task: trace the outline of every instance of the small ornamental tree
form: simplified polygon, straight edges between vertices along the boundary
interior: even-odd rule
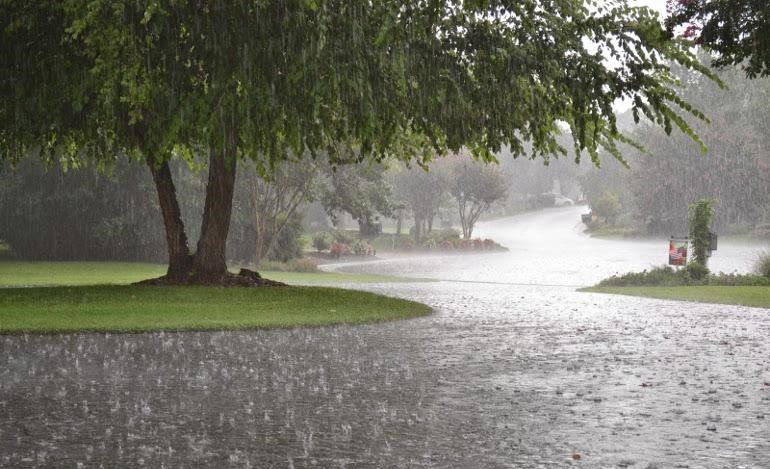
[[[711,239],[710,225],[713,214],[713,200],[703,199],[690,205],[689,224],[689,234],[693,250],[693,262],[698,263],[705,267],[708,261],[708,256]]]
[[[614,192],[609,191],[605,191],[600,198],[596,201],[592,207],[593,211],[599,216],[603,218],[610,225],[615,225],[617,219],[622,210],[622,206],[618,197]]]
[[[461,155],[457,155],[448,160],[449,166],[447,173],[448,192],[456,201],[464,239],[470,240],[476,223],[482,214],[490,209],[493,203],[506,198],[508,189],[508,181],[499,167],[474,161]]]

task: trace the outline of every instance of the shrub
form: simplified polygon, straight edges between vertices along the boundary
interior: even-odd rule
[[[287,262],[292,259],[302,257],[304,247],[302,237],[303,230],[302,225],[302,214],[295,212],[274,239],[270,249],[267,255],[268,260]]]
[[[355,239],[351,234],[343,230],[336,230],[331,234],[335,242],[342,244],[350,245]]]
[[[426,239],[433,240],[438,244],[444,241],[452,241],[460,239],[460,232],[454,229],[448,228],[449,229],[436,230],[432,231],[426,235]]]
[[[770,251],[766,251],[758,254],[757,258],[754,263],[754,272],[758,275],[764,277],[770,278]]]
[[[326,250],[330,248],[330,244],[329,235],[324,232],[320,232],[315,234],[313,238],[313,245],[315,249],[319,252]]]
[[[615,275],[600,282],[598,286],[675,286],[698,285],[733,286],[770,286],[770,277],[766,277],[748,274],[727,273],[709,274],[707,268],[701,264],[692,263],[683,269],[675,270],[669,266],[661,266],[640,272],[633,272],[620,275]]]
[[[730,286],[770,286],[770,277],[766,277],[757,275],[741,274],[732,273],[728,274],[720,272],[719,274],[714,275],[710,275],[707,279],[709,285]]]
[[[350,249],[348,245],[344,243],[334,242],[330,248],[330,252],[333,257],[338,258],[344,255],[350,254]]]
[[[350,251],[355,255],[362,256],[369,255],[373,253],[373,249],[371,247],[366,241],[360,240],[356,240],[350,247]]]
[[[423,243],[422,246],[424,249],[433,250],[437,249],[437,243],[436,239],[432,238],[428,238],[430,239],[426,239]]]
[[[700,280],[706,277],[710,272],[708,268],[703,264],[699,262],[690,262],[684,269],[691,279]]]
[[[593,205],[592,203],[592,211],[605,220],[609,225],[614,225],[618,216],[621,212],[622,208],[619,198],[614,192],[609,191],[605,191]]]
[[[287,262],[264,260],[260,263],[258,270],[263,271],[296,272],[310,273],[318,271],[318,264],[313,260],[305,258],[301,258],[299,259],[292,259]]]
[[[645,270],[641,272],[631,272],[620,275],[614,275],[611,277],[603,280],[598,284],[601,286],[670,286],[686,284],[684,276],[680,273],[685,271],[676,271],[672,268],[666,265],[653,268],[649,271]]]

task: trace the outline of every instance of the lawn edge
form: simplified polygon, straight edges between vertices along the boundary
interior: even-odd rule
[[[209,332],[229,332],[267,330],[311,329],[326,327],[351,326],[359,326],[416,319],[434,314],[436,310],[430,306],[416,301],[369,291],[325,285],[292,285],[285,287],[287,291],[295,290],[338,291],[352,292],[384,298],[413,306],[407,314],[378,318],[365,318],[361,320],[339,320],[326,323],[300,323],[294,324],[278,323],[266,325],[245,324],[241,325],[235,323],[231,325],[208,327],[193,326],[187,327],[139,327],[117,328],[83,327],[44,329],[39,328],[6,330],[0,327],[0,336],[35,335],[103,334],[141,334],[164,333]],[[161,289],[169,287],[155,286],[138,286],[114,284],[101,284],[97,285],[66,285],[23,287],[9,287],[2,290],[18,290],[27,291],[33,289],[74,289],[108,287],[112,288],[119,287],[149,289]],[[192,286],[180,288],[246,289],[250,287],[219,287]],[[269,287],[251,287],[252,288],[271,288]]]
[[[642,292],[634,292],[628,290],[635,289],[653,290],[657,288],[675,288],[679,289],[698,288],[769,288],[768,286],[735,286],[713,285],[699,285],[693,286],[689,285],[679,286],[597,286],[583,287],[576,290],[577,292],[615,295],[671,301],[694,303],[720,305],[730,305],[751,308],[766,309],[770,309],[770,304],[762,305],[736,302],[726,299],[722,301],[710,299],[681,298],[658,296],[647,295]]]

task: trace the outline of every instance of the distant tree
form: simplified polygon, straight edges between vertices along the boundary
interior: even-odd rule
[[[713,64],[719,67],[730,65],[741,65],[750,78],[770,75],[770,2],[763,0],[668,0],[668,16],[665,23],[670,36],[683,27],[682,34],[716,53]]]
[[[433,222],[444,199],[447,189],[445,177],[442,173],[440,165],[434,164],[425,168],[414,166],[400,170],[393,176],[397,191],[397,197],[405,202],[411,210],[414,218],[414,236],[419,241],[423,234],[431,232],[433,227]]]
[[[456,201],[464,239],[471,239],[474,227],[480,216],[490,208],[492,204],[507,197],[508,181],[499,167],[474,161],[460,156],[456,156],[450,160],[446,171],[448,190],[451,195]]]
[[[748,79],[737,66],[720,70],[719,76],[728,89],[721,89],[714,83],[682,70],[673,70],[678,80],[687,84],[683,97],[697,107],[709,109],[710,123],[696,123],[694,127],[708,148],[706,155],[686,135],[678,134],[667,137],[656,127],[643,125],[636,128],[633,138],[646,148],[646,152],[631,150],[626,153],[627,169],[615,161],[607,161],[598,169],[590,169],[583,179],[583,190],[591,206],[607,190],[619,195],[626,220],[636,224],[635,228],[652,235],[683,234],[687,232],[688,205],[702,198],[715,198],[714,229],[721,231],[737,231],[745,233],[770,222],[770,183],[770,135],[766,124],[770,119],[770,78]]]
[[[598,216],[602,218],[610,225],[615,225],[618,217],[622,211],[622,206],[618,197],[614,192],[605,191],[591,206],[593,212]]]
[[[269,254],[276,240],[282,236],[284,230],[292,223],[296,224],[297,209],[303,204],[313,200],[316,195],[318,180],[318,165],[312,161],[301,162],[295,161],[287,161],[278,164],[269,175],[261,175],[252,169],[250,172],[242,171],[243,179],[242,183],[247,186],[245,190],[250,200],[249,209],[253,218],[255,251],[252,261],[256,266]],[[291,244],[284,240],[283,245]]]
[[[396,204],[392,196],[392,188],[385,178],[386,166],[381,163],[372,164],[366,163],[360,163],[336,167],[327,166],[324,185],[321,191],[320,199],[329,216],[336,221],[338,211],[347,212],[359,224],[359,228],[364,230],[381,216],[389,217],[393,215]]]
[[[0,162],[0,238],[10,243],[12,257],[28,260],[113,260],[163,262],[163,232],[157,224],[160,218],[157,202],[145,196],[146,192],[153,189],[152,179],[139,167],[121,158],[113,167],[110,175],[100,173],[91,167],[79,170],[67,169],[57,162],[48,167],[40,161],[27,158],[14,169]]]

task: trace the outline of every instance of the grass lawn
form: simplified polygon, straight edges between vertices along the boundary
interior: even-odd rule
[[[579,291],[627,295],[664,299],[710,303],[743,305],[757,307],[770,308],[770,287],[764,286],[682,286],[670,287],[656,286],[646,287],[625,286],[621,287],[592,287],[583,289]]]
[[[410,318],[430,314],[430,307],[418,303],[359,291],[319,287],[255,288],[117,286],[93,286],[21,288],[0,288],[0,333],[16,333],[29,332],[42,333],[100,331],[123,332],[201,330],[227,330],[351,324]]]
[[[96,262],[28,262],[0,261],[0,287],[23,286],[84,285],[107,284],[130,284],[144,279],[158,277],[165,274],[166,265],[140,263]],[[292,284],[305,284],[360,283],[409,282],[416,280],[404,278],[385,276],[319,272],[313,273],[259,271],[266,278]]]
[[[430,307],[418,303],[360,291],[310,286],[277,288],[209,287],[160,287],[127,285],[140,280],[160,276],[165,272],[165,266],[153,264],[84,262],[7,262],[0,262],[0,333],[40,333],[102,331],[123,332],[200,330],[227,330],[351,324],[410,318],[430,314]],[[307,284],[406,281],[393,277],[327,273],[263,272],[264,277],[289,283]]]

